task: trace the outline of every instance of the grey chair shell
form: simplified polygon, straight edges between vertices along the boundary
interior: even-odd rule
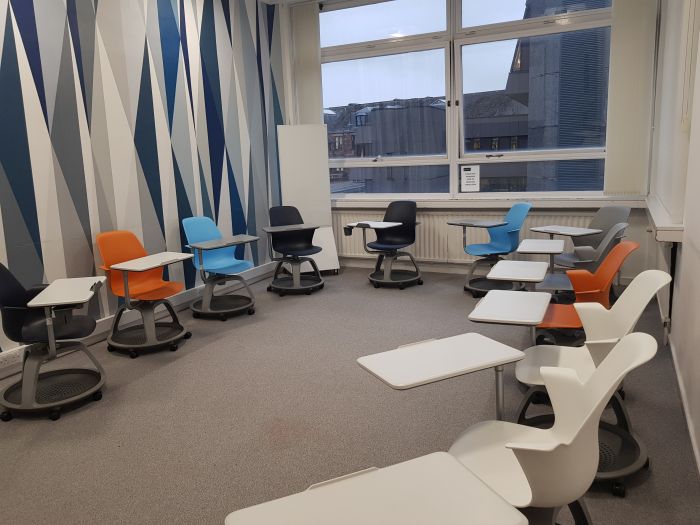
[[[601,233],[572,238],[573,246],[588,246],[597,247],[605,237],[609,229],[620,223],[627,223],[632,208],[624,206],[604,206],[599,209],[590,221],[588,227],[592,229],[600,229]]]
[[[612,248],[621,241],[624,236],[625,231],[629,224],[624,222],[613,225],[607,232],[599,244],[595,247],[586,245],[580,246],[574,246],[574,251],[565,253],[555,256],[554,261],[556,265],[569,268],[584,269],[594,273]]]

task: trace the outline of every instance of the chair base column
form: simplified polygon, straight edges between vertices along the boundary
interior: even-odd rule
[[[470,266],[470,270],[465,279],[464,291],[471,293],[474,298],[482,297],[492,290],[519,290],[523,289],[522,284],[508,281],[500,281],[487,279],[485,276],[473,277],[474,272],[478,266],[487,266],[490,268],[503,258],[499,257],[483,257],[475,260]]]
[[[315,262],[312,258],[307,257],[289,258],[286,257],[278,261],[272,280],[267,289],[269,291],[278,293],[281,297],[287,294],[304,294],[309,295],[314,291],[322,289],[325,283]],[[313,274],[301,274],[301,265],[305,262],[309,262],[313,269]],[[279,276],[280,271],[284,263],[289,264],[291,271],[291,275]]]
[[[379,254],[377,262],[375,266],[375,271],[370,274],[368,278],[375,288],[383,286],[397,287],[403,289],[408,286],[415,285],[422,285],[423,283],[421,272],[415,260],[411,254],[407,252],[393,252]],[[392,269],[397,259],[402,256],[410,258],[415,270]]]
[[[231,316],[245,312],[251,315],[255,313],[255,299],[253,294],[244,278],[238,275],[214,275],[206,279],[202,299],[195,301],[190,307],[193,313],[193,317],[216,318],[224,320]],[[229,294],[215,295],[214,290],[216,285],[221,285],[232,280],[236,280],[241,282],[247,291],[248,296],[239,294]]]
[[[82,343],[75,341],[67,341],[58,344],[59,353],[64,353],[73,349],[83,352],[96,368],[64,368],[40,373],[40,369],[48,360],[48,346],[44,344],[31,345],[25,351],[21,379],[0,392],[0,405],[6,409],[0,415],[0,419],[7,422],[16,414],[33,414],[47,412],[52,420],[60,418],[60,409],[65,406],[72,405],[88,399],[99,400],[102,396],[101,389],[105,381],[105,375],[102,366]]]
[[[127,307],[122,306],[115,315],[110,336],[107,338],[108,350],[128,353],[131,358],[136,358],[141,351],[167,347],[171,352],[178,349],[178,341],[182,339],[189,339],[192,334],[181,325],[171,304],[166,300],[159,301],[142,301],[135,304],[133,309],[138,311],[143,319],[141,323],[123,328],[119,328],[119,322]],[[172,321],[155,321],[155,308],[159,305],[163,305],[168,311]]]

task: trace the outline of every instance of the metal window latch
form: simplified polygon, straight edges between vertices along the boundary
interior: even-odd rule
[[[499,158],[505,156],[502,154],[486,154],[485,157],[488,158]]]

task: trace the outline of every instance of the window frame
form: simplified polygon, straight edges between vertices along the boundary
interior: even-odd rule
[[[462,70],[461,46],[605,27],[612,29],[612,7],[571,12],[524,20],[462,28],[462,0],[445,0],[447,18],[446,31],[326,47],[320,50],[321,64],[332,62],[445,48],[446,155],[419,155],[399,157],[329,159],[329,168],[347,168],[434,165],[449,165],[449,193],[332,193],[331,198],[335,200],[386,200],[387,195],[403,198],[425,200],[482,200],[562,197],[563,191],[537,192],[495,192],[461,193],[459,189],[459,170],[461,165],[513,162],[601,159],[606,160],[608,147],[542,149],[534,150],[502,151],[478,153],[463,151]],[[355,7],[369,3],[363,0],[349,0],[324,7],[325,11]],[[564,192],[575,198],[604,196],[601,191]]]

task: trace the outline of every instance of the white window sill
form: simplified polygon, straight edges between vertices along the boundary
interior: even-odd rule
[[[664,242],[682,242],[684,230],[684,223],[675,222],[670,216],[667,210],[655,196],[651,196],[646,199],[647,211],[651,223],[655,231],[655,237],[657,241]]]
[[[419,209],[492,209],[509,208],[513,202],[526,200],[532,203],[534,207],[548,209],[571,208],[596,208],[606,205],[625,205],[633,208],[646,209],[646,197],[641,195],[608,196],[601,194],[578,195],[514,194],[467,196],[452,197],[448,195],[442,196],[423,196],[415,195],[364,195],[355,197],[345,196],[341,198],[331,198],[332,209],[384,209],[391,201],[404,199],[416,201]]]

